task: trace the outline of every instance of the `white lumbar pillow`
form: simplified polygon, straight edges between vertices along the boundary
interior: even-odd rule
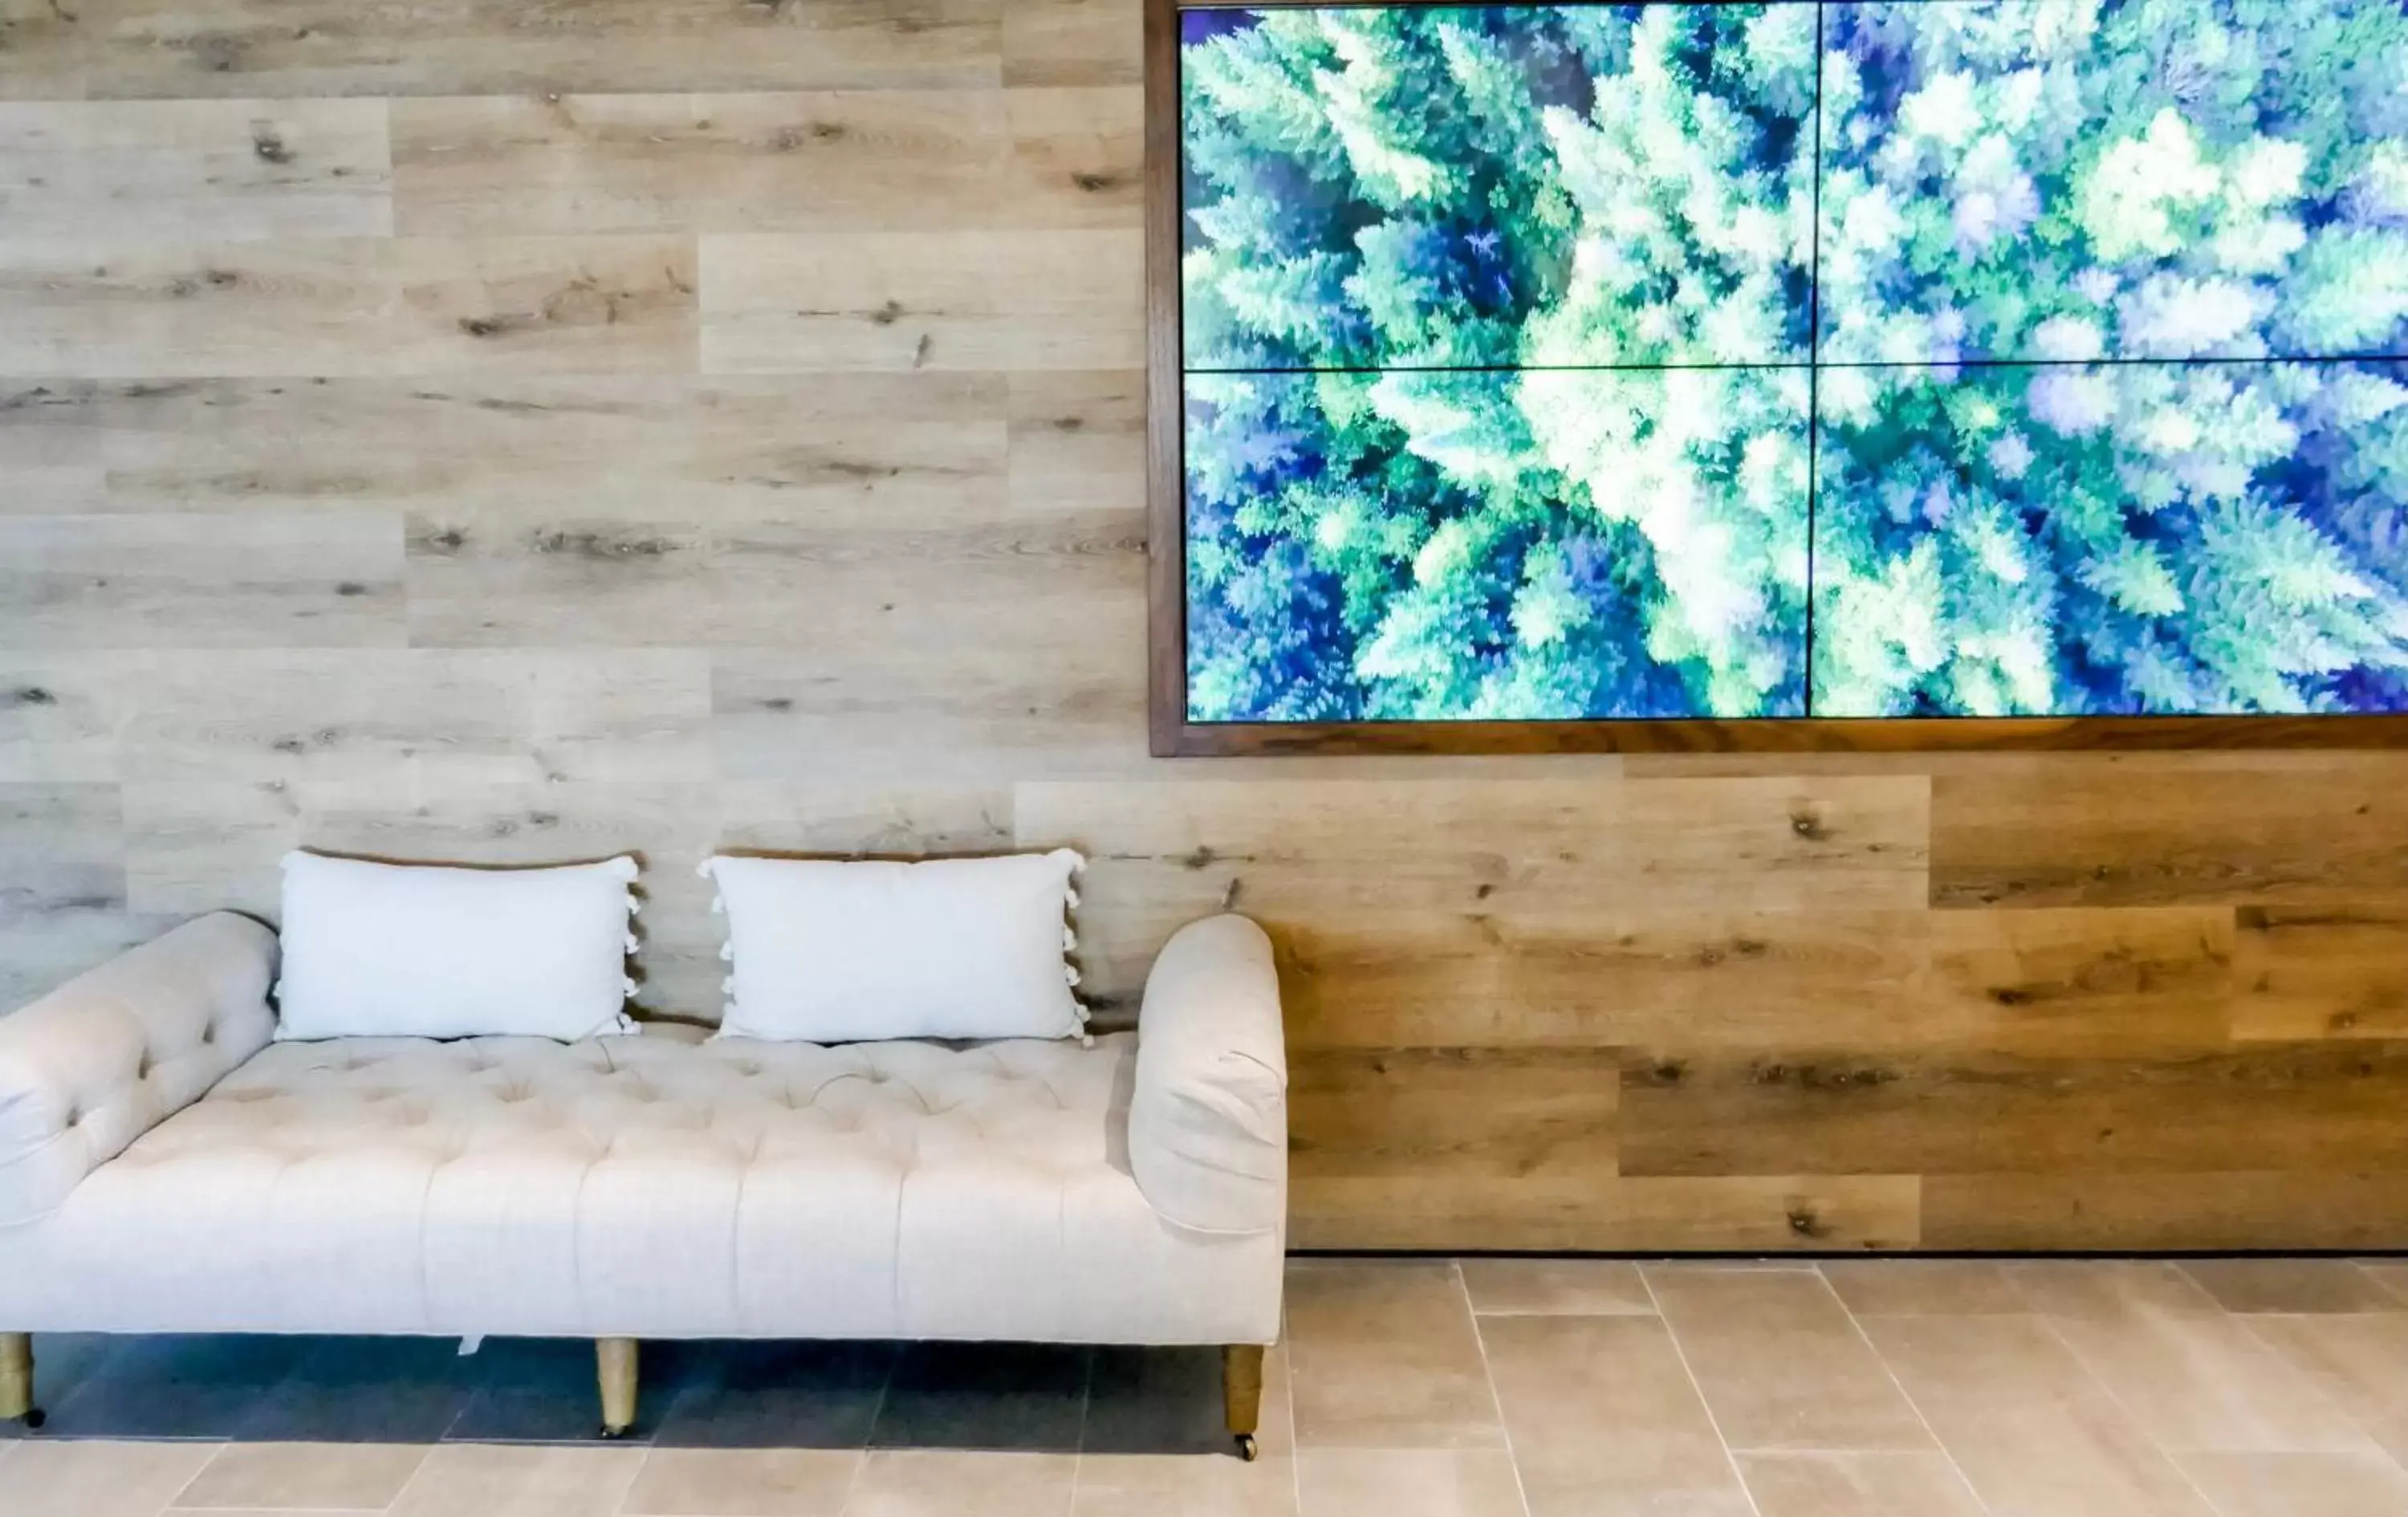
[[[294,852],[283,860],[279,1040],[366,1037],[528,1036],[570,1040],[634,1030],[624,1007],[634,989],[624,961],[638,947],[629,928],[638,866],[632,856],[557,868],[492,869],[387,864]]]
[[[817,861],[717,855],[702,866],[728,919],[729,999],[720,1035],[821,1043],[908,1038],[1054,1038],[1082,1036],[1086,1012],[1073,993],[1079,975],[1065,960],[1076,943],[1065,917],[1077,899],[1070,881],[1084,861],[1069,849],[1047,853],[912,863]]]

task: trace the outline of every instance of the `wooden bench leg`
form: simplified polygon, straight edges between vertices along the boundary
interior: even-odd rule
[[[606,1338],[597,1340],[597,1368],[602,1409],[601,1436],[606,1438],[623,1438],[631,1428],[637,1417],[638,1379],[637,1340],[630,1338]]]
[[[21,1420],[29,1427],[40,1427],[44,1414],[35,1406],[34,1364],[30,1334],[0,1332],[0,1421]]]
[[[1256,1437],[1262,1399],[1265,1347],[1250,1344],[1226,1346],[1223,1351],[1223,1367],[1226,1424],[1236,1439],[1240,1456],[1250,1462],[1257,1457]]]

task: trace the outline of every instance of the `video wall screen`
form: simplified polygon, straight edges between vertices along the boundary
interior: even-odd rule
[[[1177,13],[1184,721],[1197,723],[2408,713],[2408,0],[1771,0],[1768,3],[1186,8]]]

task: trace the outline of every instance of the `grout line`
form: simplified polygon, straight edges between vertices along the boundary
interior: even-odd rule
[[[1081,1481],[1087,1456],[1086,1440],[1093,1403],[1096,1347],[1091,1344],[1085,1348],[1080,1424],[1075,1445],[1071,1482],[1064,1510],[1065,1517],[1072,1517],[1077,1508]]]
[[[1283,1263],[1278,1347],[1282,1356],[1283,1385],[1288,1422],[1287,1450],[1294,1510],[1301,1517],[1304,1513],[1300,1471],[1303,1461],[1297,1417],[1296,1376],[1284,1284],[1285,1267]]]
[[[1964,1490],[1971,1498],[1979,1510],[1986,1513],[1993,1510],[1971,1480],[1953,1450],[1937,1433],[1917,1403],[1867,1331],[1854,1309],[1832,1285],[1818,1263],[1814,1272],[1826,1289],[1838,1303],[1853,1329],[1867,1347],[1940,1452]]]
[[[1513,1448],[1510,1427],[1503,1413],[1500,1395],[1498,1390],[1481,1326],[1481,1316],[1470,1298],[1459,1258],[1450,1260],[1450,1266],[1474,1334],[1475,1345],[1481,1356],[1484,1381],[1489,1390],[1506,1455],[1515,1482],[1517,1497],[1524,1517],[1530,1517],[1530,1506],[1517,1454]]]
[[[2058,1318],[2037,1310],[2032,1314],[2042,1331],[2058,1343],[2071,1360],[2082,1376],[2099,1387],[2110,1402],[2127,1421],[2134,1433],[2173,1471],[2184,1486],[2195,1494],[2205,1511],[2221,1514],[2225,1510],[2208,1496],[2173,1453],[2159,1441],[2114,1390],[2090,1365],[2059,1325]],[[2129,1315],[2135,1309],[2126,1303],[2119,1309]]]
[[[1724,1449],[1727,1464],[1752,1513],[1763,1517],[1762,1510],[1737,1462],[1736,1454],[1689,1361],[1673,1324],[1663,1310],[1647,1268],[1642,1267],[1640,1271],[1641,1282],[1680,1363],[1719,1443]]]
[[[908,1346],[896,1345],[889,1352],[878,1396],[863,1436],[862,1445],[856,1452],[857,1457],[839,1509],[839,1515],[850,1510],[867,1472],[880,1424],[885,1413],[894,1382]]]
[[[2319,1313],[2229,1313],[2251,1341],[2261,1347],[2328,1405],[2352,1428],[2362,1436],[2379,1456],[2408,1474],[2408,1460],[2394,1453],[2377,1426],[2353,1410],[2350,1405],[2329,1389],[2323,1378],[2292,1357],[2279,1342],[2258,1330],[2258,1322],[2270,1320],[2314,1320],[2329,1316],[2386,1316],[2386,1312],[2338,1314]]]

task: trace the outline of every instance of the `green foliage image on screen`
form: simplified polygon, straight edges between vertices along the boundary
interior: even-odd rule
[[[1774,0],[1769,3],[1186,9],[1180,50],[1188,715],[1197,722],[2408,712],[2408,0]]]

